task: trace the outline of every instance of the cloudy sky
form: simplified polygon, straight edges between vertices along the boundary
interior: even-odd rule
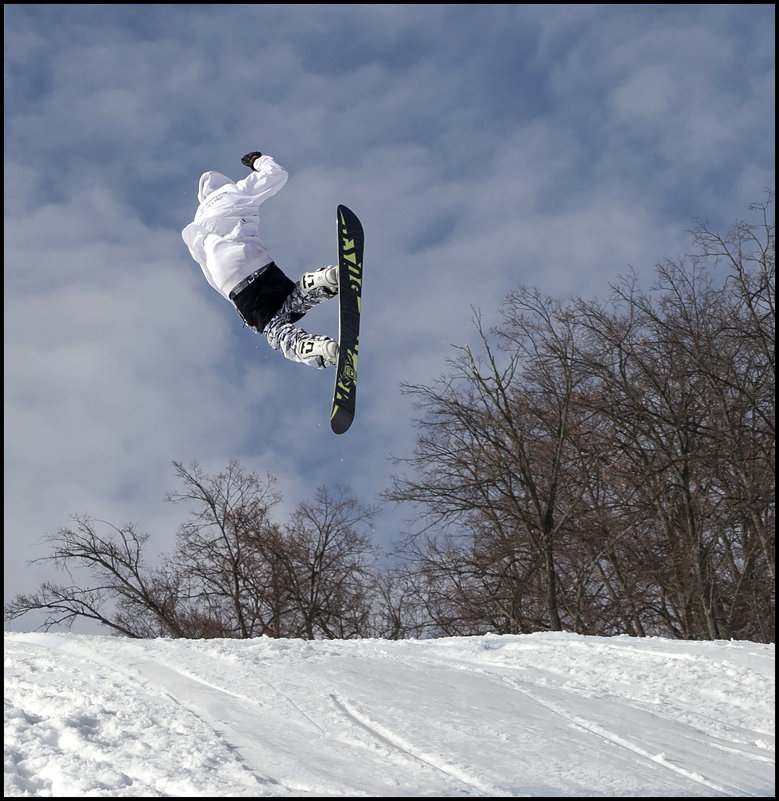
[[[415,414],[400,382],[427,383],[443,373],[453,345],[475,344],[474,308],[491,326],[508,291],[527,284],[557,297],[606,295],[609,282],[634,267],[650,284],[655,264],[690,251],[689,229],[698,217],[724,232],[774,183],[774,5],[231,5],[4,5],[4,9],[5,117],[4,467],[5,599],[33,590],[52,573],[28,562],[49,552],[40,540],[84,513],[119,526],[132,521],[161,552],[171,548],[183,511],[164,500],[175,486],[172,461],[195,462],[214,473],[236,459],[247,469],[276,476],[290,510],[319,486],[346,486],[367,506],[388,483],[391,456],[412,455]],[[346,435],[334,436],[328,423],[333,374],[289,363],[243,325],[232,306],[208,286],[179,235],[194,213],[198,178],[207,169],[243,178],[240,156],[255,149],[273,155],[291,174],[285,189],[263,206],[263,235],[277,263],[293,278],[336,257],[335,208],[342,202],[362,217],[366,240],[357,420]],[[336,305],[324,304],[305,319],[312,333],[336,333]],[[402,526],[397,511],[381,510],[376,519],[376,539],[390,542]]]

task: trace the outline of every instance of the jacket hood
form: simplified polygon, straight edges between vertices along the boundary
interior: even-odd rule
[[[216,171],[209,171],[202,175],[199,182],[198,195],[198,202],[202,203],[205,198],[225,185],[233,182],[230,178]]]

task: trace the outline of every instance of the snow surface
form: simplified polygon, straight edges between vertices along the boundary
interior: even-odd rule
[[[203,640],[135,640],[96,635],[5,633],[5,796],[157,797],[170,796],[771,796],[775,795],[775,646],[736,641],[694,642],[659,639],[587,637],[563,633],[403,641]]]

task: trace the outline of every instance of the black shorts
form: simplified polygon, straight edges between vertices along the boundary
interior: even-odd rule
[[[229,296],[246,324],[261,333],[272,317],[276,314],[295,287],[295,283],[283,273],[274,262],[270,262],[237,285]]]

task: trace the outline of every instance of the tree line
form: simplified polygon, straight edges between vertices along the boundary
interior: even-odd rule
[[[321,487],[280,524],[272,513],[280,501],[274,476],[248,473],[235,461],[215,475],[173,462],[181,487],[167,499],[189,506],[189,516],[178,530],[175,550],[154,568],[144,557],[148,535],[81,516],[49,538],[52,551],[45,559],[62,569],[87,568],[86,586],[47,584],[5,606],[6,621],[36,610],[46,613],[46,628],[88,618],[128,637],[407,638],[564,630],[585,634],[774,641],[775,587],[775,266],[773,190],[766,201],[750,207],[756,220],[738,222],[723,236],[696,220],[693,254],[657,265],[654,285],[646,292],[632,273],[613,284],[607,301],[579,298],[564,302],[524,286],[507,294],[498,325],[487,331],[474,311],[479,348],[456,347],[442,377],[426,385],[404,385],[419,413],[414,455],[394,461],[397,471],[378,500],[410,508],[415,529],[396,540],[392,560],[382,559],[370,531],[375,510],[364,507],[346,490]]]

